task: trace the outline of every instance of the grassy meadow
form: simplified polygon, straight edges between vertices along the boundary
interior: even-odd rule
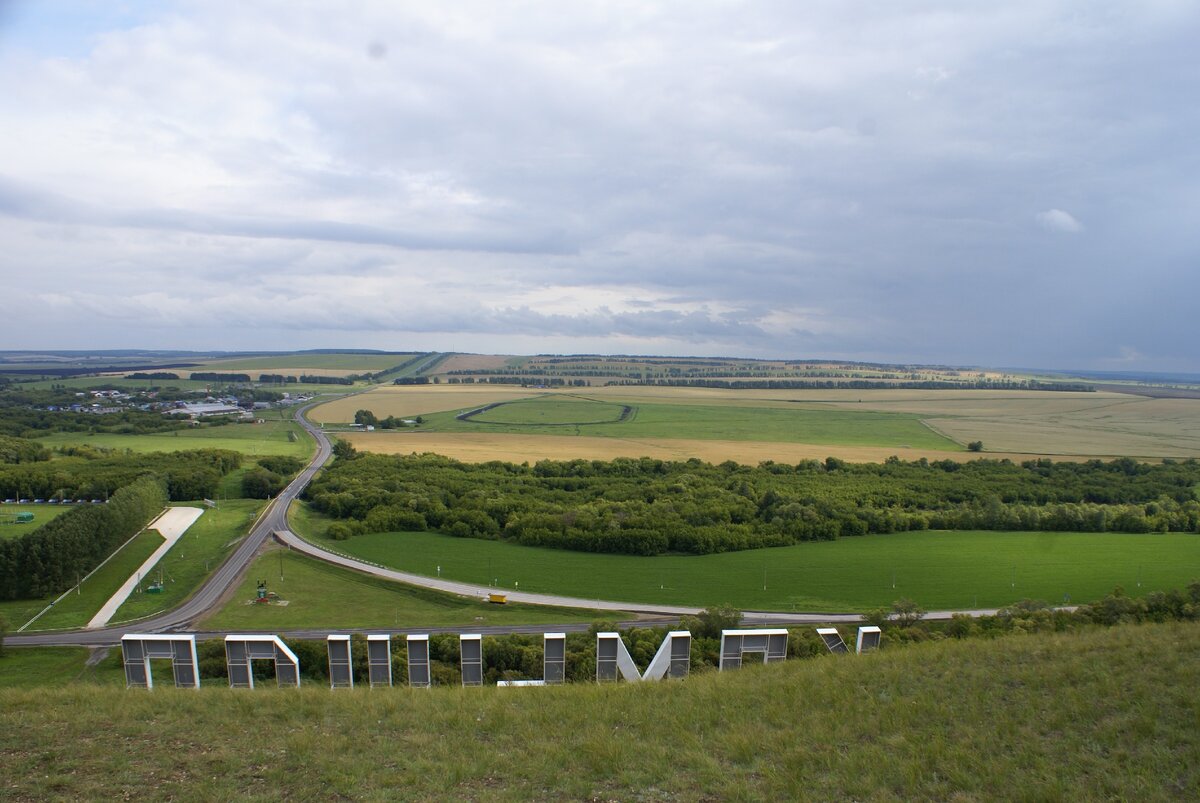
[[[12,504],[1,504],[0,509],[0,539],[9,538],[16,538],[34,530],[70,509],[74,505],[66,505],[32,504],[28,505]],[[20,523],[16,522],[17,514],[26,512],[34,514],[34,521],[26,523]]]
[[[191,428],[151,434],[121,434],[70,432],[53,433],[36,440],[50,449],[85,444],[100,448],[138,452],[167,452],[214,448],[238,451],[251,457],[262,455],[287,455],[304,458],[311,454],[314,448],[312,440],[297,422],[267,416],[262,423],[232,423],[220,426]],[[272,415],[278,416],[277,411],[270,411]]]
[[[795,611],[862,611],[887,605],[904,596],[929,609],[995,608],[1029,597],[1057,604],[1092,602],[1121,585],[1132,596],[1182,587],[1200,577],[1200,534],[1051,533],[972,531],[927,531],[853,537],[775,548],[696,556],[640,556],[588,553],[523,546],[497,541],[458,538],[435,533],[373,533],[337,542],[323,541],[319,517],[314,516],[305,536],[355,557],[404,571],[433,576],[440,564],[442,577],[497,587],[589,598],[703,607],[728,603],[740,609]]]
[[[99,684],[120,688],[125,684],[123,672],[117,664],[110,659],[97,666],[87,666],[91,650],[81,647],[55,647],[51,648],[15,648],[7,650],[4,656],[0,658],[0,692],[7,689],[61,687],[85,684]]]
[[[279,632],[305,628],[392,628],[557,623],[614,618],[613,613],[518,604],[494,605],[474,599],[411,587],[351,571],[299,555],[277,546],[256,558],[242,582],[222,608],[202,622],[203,629]],[[288,602],[286,606],[254,604],[258,580],[266,580],[269,589]]]
[[[530,426],[586,426],[619,422],[629,409],[621,405],[598,401],[580,396],[564,395],[537,397],[506,403],[469,418],[469,423],[508,426],[518,430]]]
[[[1193,799],[1200,786],[1200,703],[1193,691],[1200,682],[1200,640],[1195,623],[1089,629],[1078,633],[1011,636],[991,640],[937,641],[860,656],[831,656],[745,668],[735,673],[697,672],[683,682],[568,686],[534,689],[456,688],[331,691],[326,687],[129,691],[87,683],[51,689],[0,689],[0,753],[4,754],[6,796],[16,800],[112,798],[146,794],[175,799],[212,799],[607,800],[1101,800]]]

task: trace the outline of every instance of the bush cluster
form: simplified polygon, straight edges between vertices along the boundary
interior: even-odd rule
[[[289,456],[265,456],[257,459],[258,467],[246,471],[242,478],[242,493],[245,498],[266,499],[275,496],[286,486],[291,477],[303,467],[303,460]]]

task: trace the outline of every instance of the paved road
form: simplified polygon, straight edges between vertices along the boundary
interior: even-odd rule
[[[131,632],[193,632],[194,625],[220,603],[227,592],[239,582],[249,564],[271,535],[291,548],[318,559],[394,581],[460,595],[484,597],[490,590],[477,585],[401,572],[333,553],[301,539],[287,528],[286,510],[331,456],[331,445],[327,435],[303,416],[314,404],[298,409],[297,419],[318,443],[318,451],[303,472],[269,504],[249,535],[196,593],[178,608],[141,621],[98,630],[10,635],[5,639],[8,646],[101,646],[118,644],[122,635]],[[700,608],[588,599],[525,592],[505,591],[509,601],[616,612],[663,615],[658,624],[675,624],[680,616],[699,614]],[[857,614],[744,611],[743,625],[776,626],[828,623],[857,623],[863,619]],[[557,632],[573,632],[588,629],[588,624],[443,628],[414,628],[391,632],[450,633],[467,632],[489,634]],[[995,608],[966,611],[936,611],[925,614],[925,620],[949,619],[954,613],[966,613],[972,616],[995,615]],[[332,632],[358,632],[344,629],[315,629],[285,633],[297,637],[321,637]],[[642,618],[643,625],[656,623]],[[223,633],[206,633],[214,637]]]
[[[9,635],[5,641],[6,645],[17,646],[80,645],[89,646],[118,644],[123,634],[131,632],[154,632],[186,630],[216,606],[227,591],[237,583],[253,558],[274,531],[287,529],[286,513],[290,504],[304,489],[317,471],[332,456],[329,438],[305,419],[304,414],[313,404],[298,409],[297,418],[316,440],[319,449],[308,465],[265,509],[247,537],[191,598],[175,609],[135,623],[95,630],[34,634]]]

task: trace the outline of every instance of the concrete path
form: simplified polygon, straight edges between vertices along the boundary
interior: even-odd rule
[[[95,629],[104,627],[133,591],[141,578],[147,576],[150,571],[188,529],[204,512],[202,508],[184,507],[176,507],[168,509],[146,527],[157,531],[164,537],[164,543],[159,547],[100,609],[87,625],[87,629]]]

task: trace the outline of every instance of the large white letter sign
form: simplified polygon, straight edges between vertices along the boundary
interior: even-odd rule
[[[565,679],[565,633],[543,633],[544,651],[543,678],[535,680],[499,680],[496,686],[505,687],[516,687],[539,686],[562,684]]]
[[[463,686],[483,686],[483,670],[481,634],[463,634],[459,636],[460,642],[460,667]]]
[[[640,674],[619,633],[613,632],[597,633],[596,672],[598,682],[617,680],[618,674],[626,680],[633,682],[649,680],[658,680],[664,677],[682,678],[687,676],[690,668],[690,647],[691,637],[689,631],[672,631],[666,636],[644,674]]]
[[[200,685],[197,655],[194,635],[126,634],[121,639],[127,688],[154,688],[150,662],[153,659],[171,659],[175,686],[179,688],[189,687],[198,689]]]
[[[429,641],[428,634],[407,636],[407,654],[409,685],[413,687],[422,687],[427,688],[431,686]]]
[[[368,656],[368,669],[369,681],[372,688],[379,686],[392,686],[391,654],[390,649],[391,638],[390,634],[371,634],[367,636]]]
[[[875,626],[865,626],[859,628],[857,638],[856,653],[860,653],[872,651],[878,648],[881,640],[881,631],[879,627]]]
[[[544,633],[544,667],[543,678],[546,685],[559,684],[565,682],[565,633]]]
[[[845,644],[836,628],[816,628],[817,632],[823,641],[828,650],[832,653],[847,653],[848,649]]]
[[[749,629],[745,630],[722,630],[719,671],[740,668],[744,661],[744,654],[761,654],[763,663],[778,662],[786,659],[788,633],[787,629]]]
[[[252,660],[270,660],[274,661],[277,686],[300,686],[299,664],[297,656],[275,635],[249,634],[251,635],[226,635],[225,644],[230,687],[236,688],[254,688]]]
[[[350,636],[330,634],[327,638],[328,659],[330,683],[331,689],[353,687],[353,678]]]

